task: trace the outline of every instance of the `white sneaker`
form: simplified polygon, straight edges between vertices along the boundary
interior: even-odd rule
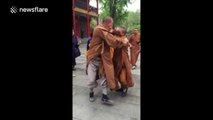
[[[109,99],[107,95],[103,95],[102,100],[101,98],[102,104],[114,105],[112,104],[114,104],[114,100],[113,102],[111,99]]]
[[[132,70],[133,70],[137,67],[136,66],[137,65],[132,66]]]
[[[94,96],[94,92],[90,92],[89,100],[90,102],[94,102],[95,100]]]

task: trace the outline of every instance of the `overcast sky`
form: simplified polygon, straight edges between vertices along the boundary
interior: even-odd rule
[[[129,6],[124,8],[127,9],[129,11],[134,11],[135,13],[136,10],[140,10],[140,0],[131,0],[134,2],[132,4],[128,4],[128,5]],[[97,5],[96,0],[90,0],[90,5],[96,7],[97,6],[96,3]],[[101,6],[99,2],[99,4],[99,15],[100,13],[100,8]]]

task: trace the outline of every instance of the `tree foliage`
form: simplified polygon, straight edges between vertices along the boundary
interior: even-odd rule
[[[140,32],[140,12],[138,9],[136,12],[128,11],[124,9],[125,6],[128,7],[127,4],[130,3],[134,2],[136,0],[100,0],[101,5],[102,5],[101,9],[102,11],[100,15],[100,19],[102,20],[105,16],[111,16],[113,18],[114,22],[114,26],[121,26],[127,28],[128,35],[132,34],[133,30],[137,27]]]
[[[90,29],[92,33],[94,29],[97,24],[97,22],[95,18],[91,18],[90,25]]]
[[[100,2],[102,5],[101,10],[102,8],[102,14],[101,12],[100,18],[102,19],[106,16],[111,16],[113,18],[114,22],[114,26],[121,26],[122,24],[125,20],[128,15],[128,11],[123,8],[126,6],[128,6],[126,5],[132,1],[130,0],[100,0]]]
[[[137,28],[140,32],[140,23],[141,25],[140,20],[140,11],[138,10],[135,12],[131,12],[131,10],[128,14],[127,20],[126,18],[123,24],[126,25],[126,26],[128,33],[132,33],[135,28]]]

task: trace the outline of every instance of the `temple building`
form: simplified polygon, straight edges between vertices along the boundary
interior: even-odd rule
[[[98,17],[99,16],[98,13],[98,0],[96,0],[96,7],[93,7],[89,4],[91,0],[72,0],[72,4],[73,4],[72,8],[73,22],[72,24],[73,28],[74,31],[77,36],[82,38],[90,36],[90,31],[91,33],[90,26],[90,22],[92,18],[96,19],[97,21],[97,25],[99,24]]]

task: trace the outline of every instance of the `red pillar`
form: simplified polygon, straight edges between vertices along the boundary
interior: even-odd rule
[[[89,38],[90,34],[90,24],[89,15],[88,13],[87,16],[87,35]],[[89,0],[87,0],[87,12],[89,13]]]
[[[90,35],[90,31],[91,33],[90,28],[90,16],[88,16],[88,38]]]
[[[76,0],[72,0],[73,6],[72,7],[73,17],[72,15],[73,19],[73,25],[74,33],[76,34],[77,33],[76,31],[76,27],[75,23],[76,25],[75,18],[75,13],[74,8],[75,2],[74,1]]]
[[[97,26],[99,23],[99,16],[98,14],[97,21]],[[98,0],[96,0],[97,4],[97,15],[98,13]]]
[[[80,19],[78,14],[78,37],[82,37],[80,35],[80,27],[81,29],[80,24]]]

